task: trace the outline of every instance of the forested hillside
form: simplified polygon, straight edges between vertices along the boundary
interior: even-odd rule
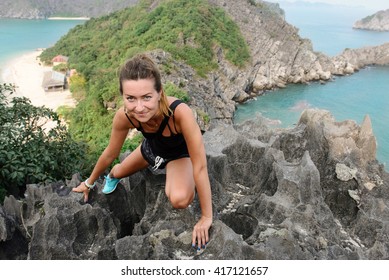
[[[69,56],[70,67],[77,69],[79,75],[72,79],[71,90],[79,101],[78,105],[68,116],[70,123],[70,131],[76,139],[86,140],[91,148],[91,154],[97,155],[103,150],[108,142],[113,111],[108,108],[107,103],[114,104],[120,103],[117,78],[117,70],[124,61],[139,52],[161,49],[170,53],[175,60],[182,61],[193,67],[199,77],[203,77],[210,71],[218,67],[214,47],[218,46],[223,49],[227,60],[233,65],[242,66],[250,59],[249,50],[237,26],[226,14],[223,10],[212,5],[205,0],[184,1],[186,0],[158,1],[157,5],[151,6],[156,1],[144,0],[135,6],[104,17],[90,20],[84,24],[76,27],[58,41],[55,46],[47,50],[42,54],[41,59],[48,62],[55,56],[59,54]],[[179,86],[171,84],[166,85],[167,94],[185,96],[185,92]],[[161,69],[166,73],[174,71],[172,65],[164,64]],[[127,144],[124,149],[129,148]]]
[[[37,18],[60,17],[97,17],[111,13],[133,5],[139,2],[139,0],[68,0],[64,1],[60,0],[2,0],[0,3],[0,18],[32,18],[37,19]]]

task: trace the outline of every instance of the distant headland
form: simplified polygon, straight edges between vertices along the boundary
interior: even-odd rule
[[[378,12],[374,14],[357,21],[354,25],[353,28],[357,29],[361,29],[377,31],[389,31],[389,9],[387,9]]]

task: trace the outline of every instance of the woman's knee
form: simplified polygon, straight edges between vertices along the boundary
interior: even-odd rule
[[[188,207],[193,201],[194,197],[194,192],[189,192],[189,193],[185,191],[176,191],[166,195],[168,196],[170,202],[174,208],[179,209],[184,209]]]

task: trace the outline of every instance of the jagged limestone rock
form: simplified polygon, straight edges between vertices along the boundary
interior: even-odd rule
[[[26,198],[19,201],[11,197],[6,198],[4,205],[0,209],[0,257],[4,259],[196,259],[202,260],[211,259],[385,259],[389,257],[388,241],[389,231],[389,175],[376,160],[365,161],[357,156],[365,145],[349,145],[347,153],[336,145],[346,139],[358,144],[358,139],[371,139],[368,122],[363,123],[364,129],[353,122],[337,123],[327,111],[309,109],[303,113],[297,126],[290,129],[264,129],[266,121],[262,117],[237,125],[222,125],[205,133],[208,167],[212,188],[214,211],[214,223],[210,231],[211,239],[206,248],[198,251],[191,247],[191,230],[201,214],[197,196],[189,209],[172,209],[164,191],[165,173],[153,174],[148,169],[123,179],[114,193],[106,196],[99,191],[91,192],[89,203],[85,204],[81,194],[71,192],[71,188],[79,184],[80,179],[77,174],[69,182],[27,186]],[[337,178],[340,166],[347,167],[350,179],[344,181]],[[366,183],[375,184],[371,189]],[[101,190],[101,181],[97,184]]]

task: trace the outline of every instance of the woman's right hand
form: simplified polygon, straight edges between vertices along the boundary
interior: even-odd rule
[[[85,182],[81,182],[83,183],[79,183],[81,184],[75,188],[72,189],[73,192],[83,193],[84,195],[84,202],[86,203],[88,201],[90,190],[85,184]]]

